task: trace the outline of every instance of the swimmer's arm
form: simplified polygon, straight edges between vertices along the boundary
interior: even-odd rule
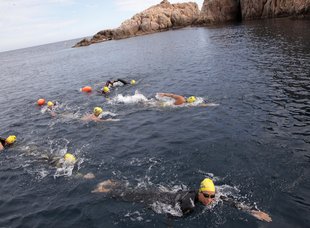
[[[225,203],[231,206],[235,207],[239,210],[241,210],[247,213],[248,213],[258,219],[262,221],[271,222],[272,220],[270,216],[266,213],[265,212],[254,209],[253,208],[249,206],[236,201],[232,198],[231,198],[224,196],[220,196],[220,197],[223,201]]]
[[[88,115],[84,115],[81,119],[83,121],[100,121],[100,119],[96,117],[92,114],[86,114]]]
[[[175,99],[175,105],[177,105],[185,103],[185,101],[186,101],[184,97],[179,95],[168,93],[158,93],[159,96],[164,96],[169,97]]]
[[[81,120],[84,121],[89,121],[90,120],[90,116],[88,115],[86,115],[82,117]]]
[[[0,150],[1,152],[4,148],[1,142],[0,144]]]

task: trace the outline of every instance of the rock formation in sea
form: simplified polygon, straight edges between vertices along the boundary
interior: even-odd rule
[[[204,0],[204,1],[201,11],[199,9],[197,3],[192,2],[186,3],[171,4],[167,0],[163,0],[161,3],[151,7],[142,12],[135,15],[130,19],[125,21],[117,29],[109,29],[101,31],[96,34],[90,39],[84,39],[77,43],[74,47],[86,46],[91,44],[109,40],[120,39],[163,31],[175,28],[180,28],[188,26],[197,26],[234,21],[290,16],[309,15],[310,13],[310,0]]]
[[[123,22],[118,28],[114,29],[110,29],[101,31],[94,35],[90,40],[84,39],[76,44],[74,47],[86,46],[91,44],[105,41],[109,40],[120,39],[136,36],[152,33],[169,30],[170,29],[184,27],[189,26],[196,22],[199,16],[200,12],[198,5],[194,2],[184,3],[170,4],[167,0],[163,0],[161,3],[151,7],[144,11],[135,15],[130,19]]]

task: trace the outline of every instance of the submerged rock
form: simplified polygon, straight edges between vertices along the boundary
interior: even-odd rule
[[[105,41],[109,40],[120,39],[136,36],[168,30],[173,28],[177,28],[189,26],[196,22],[199,16],[200,12],[197,4],[192,2],[186,3],[170,4],[167,0],[163,0],[161,3],[151,7],[144,11],[135,15],[130,19],[123,22],[119,28],[113,29],[104,30],[99,32],[90,39],[84,39],[76,44],[74,47],[86,46],[91,44]]]

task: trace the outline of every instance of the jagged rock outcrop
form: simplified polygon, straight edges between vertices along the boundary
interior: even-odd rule
[[[113,29],[104,30],[99,32],[90,39],[84,39],[76,44],[74,47],[86,46],[91,44],[106,41],[108,40],[121,39],[141,35],[162,31],[165,31],[170,29],[175,28],[185,27],[191,25],[196,22],[199,16],[200,12],[199,8],[197,4],[192,2],[186,3],[170,4],[167,0],[163,0],[160,4],[153,6],[142,12],[137,14],[130,19],[123,22],[119,28]]]
[[[230,21],[255,19],[268,18],[280,17],[289,16],[304,15],[309,14],[310,10],[310,0],[205,0],[198,20],[198,24],[205,24],[226,22]]]
[[[236,21],[238,18],[240,14],[239,3],[237,0],[205,0],[202,7],[199,19],[197,22],[199,24],[222,23],[220,22]]]
[[[242,14],[242,18],[246,20],[246,19],[269,18],[277,17],[290,16],[305,14],[309,14],[310,8],[310,0],[254,0],[256,1],[250,0],[240,0],[240,5]]]

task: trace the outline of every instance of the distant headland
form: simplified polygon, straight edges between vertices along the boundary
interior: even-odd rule
[[[294,16],[301,17],[309,15],[310,11],[310,0],[223,0],[205,0],[201,9],[201,11],[196,3],[192,2],[171,4],[168,0],[164,0],[159,4],[155,5],[135,15],[130,19],[123,22],[118,28],[103,30],[94,35],[91,39],[83,39],[72,47],[87,46],[91,44],[112,40],[122,39],[142,35],[191,26],[205,26],[211,24],[215,24],[236,21],[259,19]]]

